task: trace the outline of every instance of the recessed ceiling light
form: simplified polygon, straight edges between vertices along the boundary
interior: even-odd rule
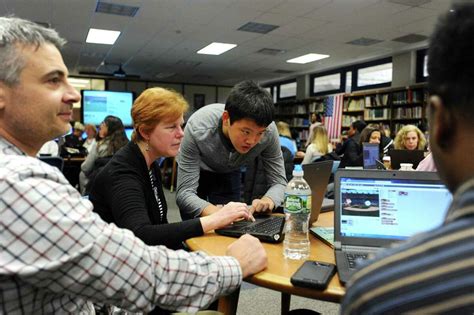
[[[90,28],[85,42],[89,43],[102,44],[113,45],[119,36],[121,32],[119,31],[115,31],[99,29]]]
[[[288,60],[285,62],[292,63],[305,64],[311,62],[319,60],[330,57],[330,55],[318,54],[314,53],[310,53],[305,55]]]
[[[227,51],[232,49],[237,46],[236,44],[232,44],[224,43],[213,42],[207,46],[196,52],[199,54],[218,55],[219,55]]]

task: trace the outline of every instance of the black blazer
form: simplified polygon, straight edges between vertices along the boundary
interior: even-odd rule
[[[162,216],[152,188],[148,167],[144,158],[138,146],[134,142],[130,142],[119,150],[107,164],[97,175],[93,184],[89,197],[94,206],[94,211],[98,213],[102,219],[109,223],[114,222],[118,227],[129,229],[139,238],[149,245],[164,245],[173,249],[182,248],[182,241],[192,237],[203,235],[202,225],[199,218],[175,223],[168,223],[167,216],[167,205],[163,191],[159,166],[158,162],[154,162],[151,168],[157,180],[158,195],[162,205]]]

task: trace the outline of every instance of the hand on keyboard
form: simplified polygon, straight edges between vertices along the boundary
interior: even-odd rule
[[[255,221],[249,209],[246,204],[237,202],[230,202],[222,207],[216,212],[208,216],[200,217],[202,226],[204,232],[224,227],[240,219]]]
[[[271,213],[275,205],[274,204],[272,200],[268,197],[265,196],[260,199],[254,199],[250,208],[251,213],[257,213],[266,212]]]

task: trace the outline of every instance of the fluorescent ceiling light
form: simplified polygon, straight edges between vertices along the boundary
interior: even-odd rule
[[[292,63],[305,64],[311,62],[319,60],[330,57],[329,55],[319,54],[314,53],[310,53],[305,55],[288,60],[285,62]]]
[[[224,43],[213,42],[207,46],[196,52],[199,54],[218,55],[219,55],[227,51],[232,49],[237,46],[236,44],[232,44]]]
[[[85,87],[90,85],[90,81],[89,79],[73,78],[68,78],[69,83],[74,86],[78,86]]]
[[[90,28],[87,36],[86,41],[87,43],[104,44],[113,45],[119,36],[121,32],[119,31],[115,31],[98,29]]]

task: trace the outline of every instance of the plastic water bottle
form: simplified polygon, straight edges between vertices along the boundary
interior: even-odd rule
[[[294,259],[306,259],[309,257],[310,249],[310,245],[308,233],[308,227],[311,208],[311,189],[303,177],[304,173],[301,165],[295,165],[294,167],[292,180],[289,182],[285,191],[284,209],[285,215],[285,225],[284,254],[285,258]]]

